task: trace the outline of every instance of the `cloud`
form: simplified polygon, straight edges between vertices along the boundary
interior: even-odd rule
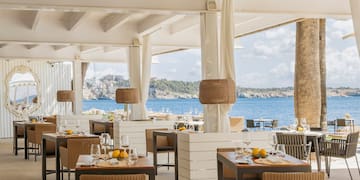
[[[327,52],[327,82],[329,87],[337,87],[341,86],[350,87],[360,87],[360,62],[359,57],[356,46],[348,47],[341,51],[336,49],[332,49]]]

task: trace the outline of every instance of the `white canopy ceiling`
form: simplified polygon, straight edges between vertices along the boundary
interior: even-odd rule
[[[0,57],[6,59],[20,58],[54,60],[72,60],[76,57],[86,61],[127,61],[128,47],[133,44],[134,39],[147,34],[152,34],[153,44],[153,55],[190,48],[200,48],[199,13],[208,11],[208,0],[104,0],[100,1],[94,0],[0,0]],[[327,17],[345,19],[351,18],[349,2],[344,0],[236,0],[235,33],[238,37],[305,18],[320,18]],[[209,0],[217,4],[216,11],[221,9],[221,0]]]

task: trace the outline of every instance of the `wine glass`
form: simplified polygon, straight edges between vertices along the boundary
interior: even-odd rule
[[[129,151],[128,164],[131,165],[135,164],[138,159],[138,156],[136,148],[131,148]]]
[[[65,120],[61,123],[61,129],[58,130],[62,133],[65,132],[68,124],[68,122],[69,121]]]
[[[244,132],[242,133],[243,135],[243,143],[245,144],[246,150],[247,151],[249,152],[250,150],[249,151],[249,146],[251,143],[250,136],[249,132]]]
[[[276,150],[277,148],[276,153],[279,157],[284,158],[286,154],[285,145],[283,144],[278,144],[276,148]]]
[[[121,138],[121,146],[125,149],[129,147],[130,145],[130,143],[128,135],[122,135]]]
[[[99,158],[101,154],[100,145],[98,144],[91,144],[90,151],[91,156],[95,159],[98,159]]]
[[[75,129],[76,127],[76,132],[79,133],[80,133],[80,120],[76,120]]]

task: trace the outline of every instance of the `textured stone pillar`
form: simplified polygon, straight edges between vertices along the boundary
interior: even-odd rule
[[[327,89],[326,82],[326,20],[324,19],[320,19],[319,24],[319,51],[320,71],[320,75],[321,101],[321,110],[320,121],[320,125],[323,130],[326,130],[327,128],[327,96],[326,87]]]
[[[297,23],[296,46],[295,80],[294,83],[294,100],[295,116],[298,118],[306,118],[308,124],[312,127],[320,127],[321,98],[320,85],[320,73],[319,50],[319,19],[308,19]]]

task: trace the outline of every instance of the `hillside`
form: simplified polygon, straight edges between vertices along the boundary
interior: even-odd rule
[[[193,82],[176,81],[161,79],[152,78],[150,82],[149,98],[170,99],[177,98],[198,98],[198,93],[199,81]],[[122,87],[129,87],[129,81],[124,79],[122,76],[107,75],[99,79],[89,79],[85,80],[84,89],[84,99],[114,99],[116,89]],[[283,97],[289,97],[293,96],[293,87],[279,88],[267,88],[263,89],[253,88],[243,88],[237,87],[237,96],[243,98],[260,98]],[[342,88],[328,88],[327,90],[328,96],[360,96],[360,88],[348,88],[344,87]]]

